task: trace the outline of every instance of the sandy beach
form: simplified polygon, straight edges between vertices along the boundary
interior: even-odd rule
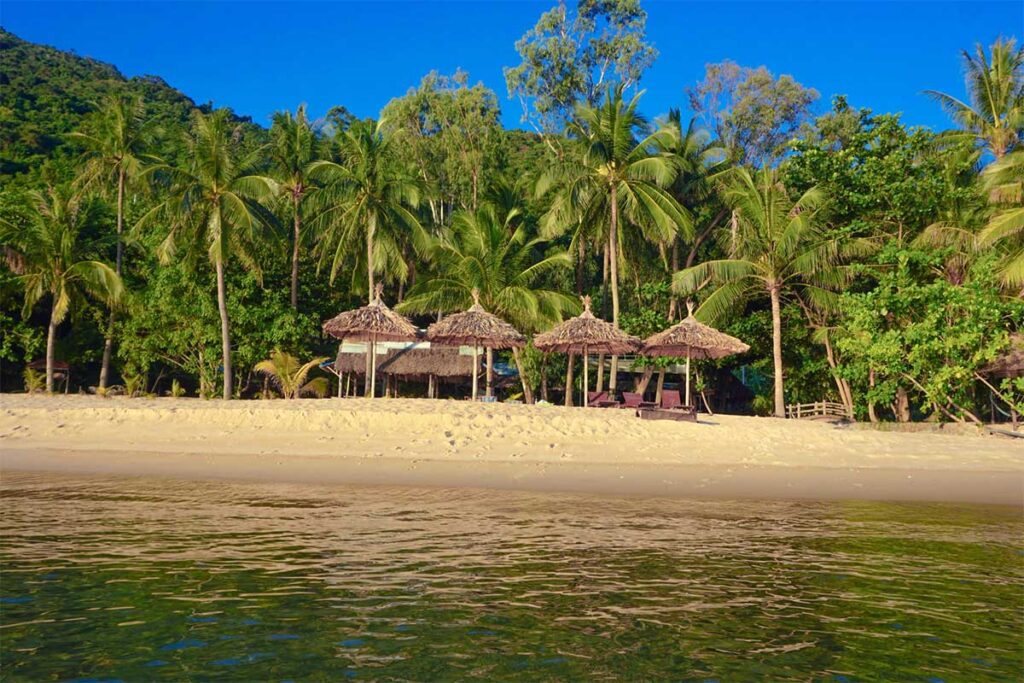
[[[224,402],[193,399],[107,399],[83,396],[48,397],[7,394],[0,397],[0,469],[212,479],[266,480],[344,484],[526,489],[655,496],[896,500],[900,499],[1024,505],[1024,444],[1006,438],[950,433],[898,433],[812,422],[722,415],[703,416],[700,423],[638,421],[631,411],[399,399],[370,401],[359,399]]]

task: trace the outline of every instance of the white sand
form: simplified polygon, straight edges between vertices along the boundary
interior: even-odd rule
[[[53,397],[0,394],[0,468],[207,478],[265,479],[335,483],[477,486],[655,495],[940,500],[1024,504],[1024,443],[1005,438],[931,433],[911,434],[836,427],[823,423],[718,415],[696,423],[639,421],[631,411],[401,399],[202,402],[197,399],[105,399],[82,396]]]

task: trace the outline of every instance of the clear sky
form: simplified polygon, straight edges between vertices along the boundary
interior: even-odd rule
[[[519,126],[520,103],[508,98],[501,67],[519,63],[514,44],[556,0],[541,2],[223,2],[60,2],[3,0],[0,4],[0,24],[21,37],[115,64],[125,75],[158,74],[198,102],[214,101],[267,126],[271,113],[306,102],[314,118],[340,103],[359,116],[375,116],[390,98],[403,94],[433,68],[448,74],[460,67],[498,93],[506,126]],[[641,83],[647,92],[640,108],[651,117],[685,104],[684,88],[700,80],[706,63],[730,59],[747,66],[764,65],[777,74],[786,73],[823,94],[818,108],[826,109],[833,94],[846,94],[853,106],[903,113],[906,123],[942,128],[949,125],[944,113],[920,91],[931,88],[960,95],[964,90],[959,51],[980,42],[987,45],[1000,35],[1019,37],[1024,33],[1024,1],[926,2],[695,2],[647,0],[648,36],[661,55]]]

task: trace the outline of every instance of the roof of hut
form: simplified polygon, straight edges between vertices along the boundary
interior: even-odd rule
[[[1024,375],[1024,333],[1019,332],[1010,334],[1010,345],[999,357],[984,367],[981,372],[995,377],[1012,378]]]
[[[648,356],[686,356],[699,359],[715,359],[746,352],[751,347],[738,339],[699,322],[693,316],[692,305],[688,303],[689,313],[687,318],[666,330],[653,335],[644,342],[643,353]]]
[[[584,309],[582,314],[558,325],[547,332],[537,335],[534,339],[534,346],[542,351],[581,352],[586,348],[587,352],[598,353],[624,354],[637,351],[641,345],[641,340],[622,331],[613,324],[594,317],[590,307],[591,301],[589,296],[583,297]]]
[[[406,377],[425,377],[432,375],[439,377],[471,377],[473,368],[473,356],[460,354],[457,348],[411,348],[409,349],[389,349],[383,360],[378,364],[378,372]],[[335,365],[335,371],[344,373],[365,374],[366,356],[364,352],[353,353],[339,351]]]
[[[381,295],[382,287],[377,285],[374,300],[366,306],[353,310],[344,312],[323,323],[322,329],[325,333],[340,339],[356,341],[402,341],[415,339],[418,334],[417,328],[405,317],[393,311],[382,302]]]
[[[437,344],[484,346],[497,349],[512,348],[519,348],[525,345],[526,338],[511,325],[500,318],[484,310],[479,301],[479,292],[475,288],[472,293],[474,300],[474,305],[464,312],[453,314],[428,327],[426,335],[429,340]]]

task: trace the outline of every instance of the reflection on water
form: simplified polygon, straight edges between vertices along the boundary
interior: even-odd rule
[[[1024,532],[1020,509],[924,504],[678,501],[499,492],[324,487],[8,474],[3,476],[0,524],[0,676],[5,680],[336,680],[344,678],[400,680],[850,680],[991,681],[1020,679],[1022,668]]]

